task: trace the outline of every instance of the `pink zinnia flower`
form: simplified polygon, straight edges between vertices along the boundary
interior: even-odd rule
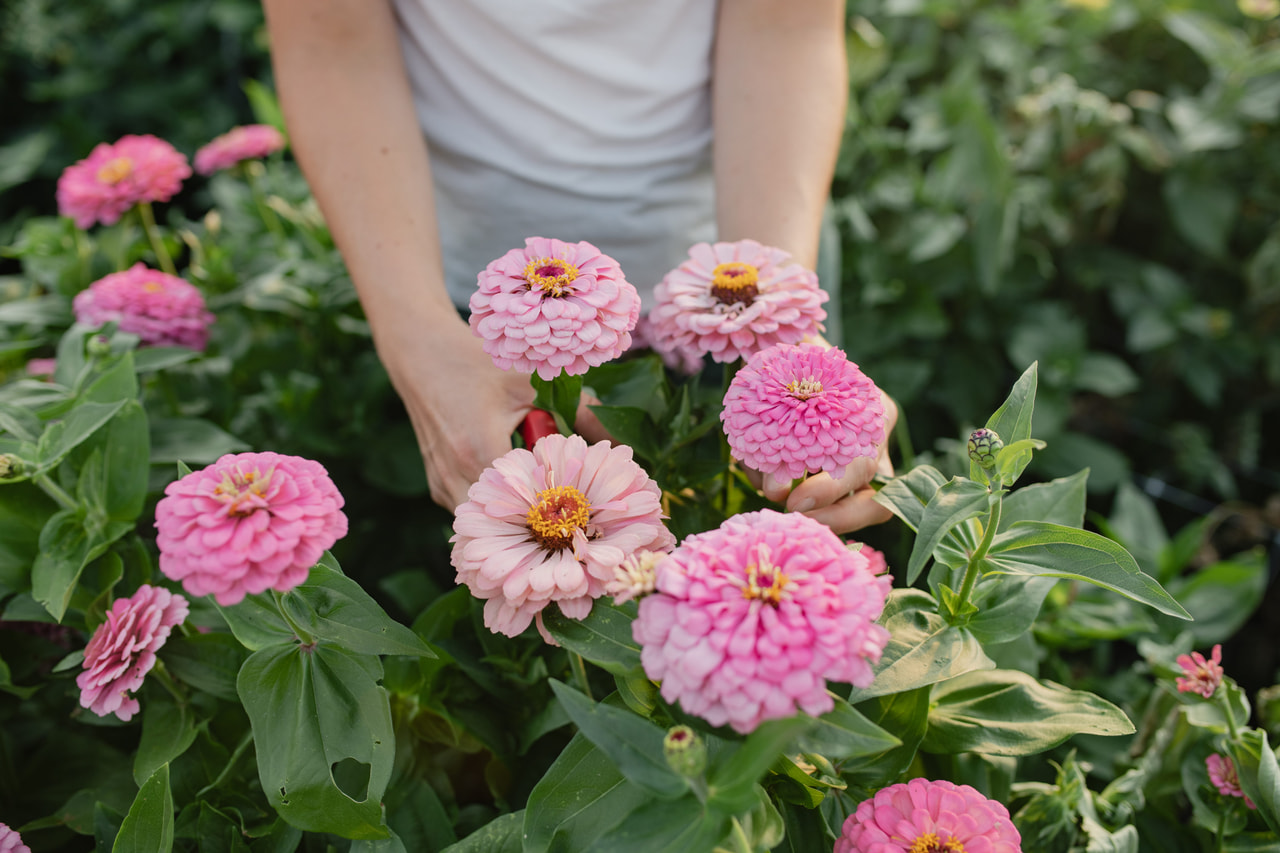
[[[67,167],[59,178],[56,195],[60,214],[74,219],[77,227],[85,229],[97,222],[107,225],[115,223],[123,213],[139,202],[166,202],[180,190],[182,182],[192,174],[187,158],[168,143],[152,135],[126,135],[113,144],[99,143],[87,158]]]
[[[1207,660],[1198,652],[1193,652],[1189,655],[1185,654],[1177,656],[1177,662],[1186,674],[1175,679],[1178,692],[1194,692],[1207,699],[1211,698],[1223,679],[1225,671],[1221,665],[1221,645],[1217,644],[1212,648],[1211,657]]]
[[[0,853],[31,853],[30,848],[24,844],[18,832],[12,829],[4,823],[0,823]]]
[[[262,158],[285,148],[284,136],[273,126],[260,124],[235,127],[212,140],[197,151],[194,160],[196,171],[205,176],[219,170],[229,168],[244,160]]]
[[[456,509],[451,560],[459,583],[465,583],[476,597],[485,600],[484,618],[487,628],[514,637],[535,621],[547,642],[555,642],[542,626],[542,611],[554,601],[565,616],[580,620],[589,613],[594,600],[604,594],[623,560],[641,550],[668,551],[675,539],[663,524],[659,487],[633,459],[632,448],[603,441],[590,446],[579,436],[547,435],[530,450],[516,448],[495,461],[469,490],[469,500]]]
[[[567,243],[554,239],[530,237],[524,249],[514,249],[489,264],[478,276],[478,288],[470,300],[470,324],[474,333],[483,339],[483,348],[499,367],[526,373],[537,372],[542,379],[551,380],[562,371],[572,376],[617,357],[631,345],[630,332],[639,318],[640,298],[634,287],[626,281],[618,263],[587,242]]]
[[[987,798],[970,786],[919,778],[882,789],[871,798],[862,802],[844,823],[841,837],[836,842],[833,853],[1021,853],[1021,837],[1003,804]]]
[[[325,550],[346,534],[349,522],[341,510],[344,500],[323,466],[313,460],[267,452],[223,455],[217,462],[168,485],[156,509],[160,569],[169,578],[180,581],[191,595],[213,594],[219,605],[231,605],[270,588],[284,593],[304,581]]]
[[[764,720],[791,716],[800,710],[816,717],[834,707],[825,681],[848,682],[865,688],[873,679],[871,664],[878,660],[890,636],[886,629],[874,623],[882,611],[892,579],[871,576],[866,557],[850,549],[826,526],[805,516],[764,510],[731,517],[718,529],[690,536],[657,568],[656,592],[641,600],[632,635],[643,646],[641,659],[647,676],[662,681],[662,696],[716,726],[727,723],[742,734],[752,731]]]
[[[734,243],[698,244],[689,249],[690,258],[668,274],[655,290],[656,305],[649,315],[654,327],[655,348],[662,350],[692,349],[700,354],[710,353],[716,362],[727,362],[747,357],[776,343],[796,343],[823,330],[826,311],[820,306],[830,297],[820,288],[816,274],[793,262],[786,252],[747,239]]]
[[[1249,809],[1256,809],[1256,805],[1245,794],[1240,784],[1238,772],[1231,758],[1216,753],[1206,757],[1206,767],[1211,782],[1222,795],[1242,798]]]
[[[885,438],[884,408],[879,388],[837,349],[811,344],[792,345],[780,344],[754,354],[734,377],[725,396],[721,417],[733,456],[758,472],[801,478],[808,472],[824,471],[839,479],[852,459],[863,456],[875,459]]]
[[[880,551],[868,545],[860,543],[850,543],[851,546],[860,544],[859,553],[866,557],[868,561],[868,569],[874,575],[882,575],[888,573],[888,567],[885,555]]]
[[[208,326],[216,319],[206,308],[204,297],[195,286],[178,277],[149,268],[140,262],[126,270],[110,274],[94,282],[74,297],[73,305],[76,321],[87,326],[98,326],[110,321],[117,322],[121,331],[138,335],[143,346],[179,346],[202,351],[208,342]]]
[[[33,358],[28,361],[26,365],[26,374],[34,378],[49,378],[53,376],[56,370],[57,362],[56,358]]]
[[[648,315],[641,315],[632,333],[632,341],[631,350],[650,349],[657,353],[666,367],[674,371],[690,376],[699,373],[703,367],[702,353],[693,347],[676,347],[672,349],[661,349],[656,345],[652,322]]]
[[[155,665],[155,653],[166,641],[173,627],[182,623],[189,611],[187,599],[164,588],[142,585],[132,597],[115,599],[105,621],[95,632],[84,651],[83,671],[75,680],[81,691],[80,704],[99,716],[113,714],[127,722],[139,709],[139,703],[131,694],[141,686],[145,676]]]

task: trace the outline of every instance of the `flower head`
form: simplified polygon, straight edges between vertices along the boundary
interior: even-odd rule
[[[995,466],[997,454],[1003,449],[1004,443],[1000,436],[993,430],[982,428],[972,431],[967,443],[967,450],[970,460],[984,469],[989,469]]]
[[[201,351],[207,346],[208,327],[216,318],[208,311],[202,294],[195,286],[180,278],[137,263],[129,269],[110,274],[94,282],[73,298],[73,308],[77,322],[89,326],[98,326],[110,321],[118,322],[120,330],[138,335],[143,346],[180,346]]]
[[[54,374],[56,370],[57,362],[56,358],[33,358],[28,361],[25,368],[28,376],[39,379],[50,379]]]
[[[858,552],[868,559],[868,570],[874,575],[885,575],[888,571],[888,567],[885,555],[880,551],[868,545],[857,543],[850,543],[850,547],[858,546]]]
[[[632,350],[650,349],[657,353],[667,368],[680,373],[691,376],[700,372],[703,367],[703,354],[692,346],[676,347],[668,349],[662,349],[657,346],[652,322],[647,314],[640,316],[636,326],[632,331]]]
[[[56,195],[60,214],[73,218],[78,228],[88,228],[98,222],[107,225],[115,223],[123,213],[139,202],[167,201],[180,190],[182,182],[192,174],[187,158],[168,143],[152,135],[126,135],[113,144],[99,143],[88,157],[66,168],[58,180]]]
[[[105,621],[96,630],[85,649],[82,672],[75,681],[81,690],[80,704],[99,716],[113,714],[127,722],[139,709],[139,703],[131,694],[141,686],[145,676],[155,664],[157,650],[164,645],[173,627],[181,623],[190,611],[187,599],[164,588],[142,585],[132,597],[115,599]]]
[[[843,475],[848,464],[859,455],[874,459],[885,436],[884,407],[879,389],[840,350],[811,344],[792,345],[780,344],[754,354],[733,379],[725,397],[721,417],[733,456],[759,472],[798,478],[809,472],[824,471],[837,478]]]
[[[655,290],[656,305],[650,313],[656,350],[663,351],[692,350],[700,354],[710,353],[715,361],[724,362],[745,358],[776,343],[794,343],[822,331],[826,312],[821,306],[829,297],[819,286],[817,275],[792,261],[786,252],[747,239],[735,243],[697,244],[690,249],[690,258],[667,274]]]
[[[1256,809],[1256,805],[1245,794],[1240,784],[1238,772],[1231,758],[1216,753],[1209,755],[1206,759],[1206,767],[1211,782],[1222,795],[1242,798],[1249,809]]]
[[[530,449],[514,449],[495,461],[469,490],[468,501],[457,507],[451,559],[459,582],[467,585],[475,596],[486,601],[484,615],[486,627],[510,637],[519,634],[535,619],[546,640],[553,641],[542,626],[542,611],[553,601],[567,618],[583,619],[614,577],[616,568],[629,556],[643,550],[666,551],[674,545],[674,538],[662,522],[659,487],[633,459],[630,447],[601,442],[590,446],[579,436],[548,435]]]
[[[606,584],[605,592],[614,597],[615,604],[621,605],[627,601],[639,598],[654,592],[656,580],[656,567],[667,555],[662,552],[642,550],[629,556],[615,568],[615,577]]]
[[[0,823],[0,853],[31,853],[30,848],[23,842],[19,833],[3,823]]]
[[[347,533],[348,521],[341,509],[344,500],[322,465],[312,460],[269,452],[226,454],[213,464],[168,485],[156,509],[160,569],[169,578],[181,581],[188,593],[199,596],[213,593],[219,605],[231,605],[268,589],[286,592],[304,581],[325,550]]]
[[[470,324],[474,333],[483,339],[483,348],[500,368],[529,373],[536,371],[543,380],[550,380],[562,371],[572,376],[617,357],[631,345],[630,332],[639,318],[640,300],[636,289],[626,281],[618,263],[587,242],[567,243],[554,239],[528,237],[525,249],[514,249],[492,262],[478,275],[478,288],[470,300]]]
[[[197,150],[194,160],[196,171],[205,176],[219,170],[229,168],[244,160],[262,158],[284,148],[285,142],[283,135],[273,126],[261,124],[234,127]]]
[[[1021,853],[1021,837],[1003,804],[987,798],[970,786],[918,778],[881,789],[873,797],[862,802],[844,823],[841,836],[835,844],[834,853]]]
[[[874,676],[870,665],[878,660],[889,637],[888,631],[875,623],[883,609],[891,578],[871,576],[866,557],[850,549],[826,526],[805,516],[764,510],[731,517],[718,529],[690,536],[657,568],[656,593],[641,600],[632,635],[642,646],[641,660],[648,677],[662,681],[662,696],[716,726],[728,723],[741,733],[751,732],[765,719],[786,718],[801,710],[816,717],[834,707],[825,681],[834,680],[867,687]]]
[[[1223,679],[1225,671],[1221,665],[1221,644],[1213,646],[1210,658],[1206,660],[1198,651],[1178,656],[1177,662],[1186,675],[1176,678],[1176,685],[1179,692],[1194,692],[1207,699],[1211,698]]]
[[[1280,0],[1237,0],[1238,9],[1245,16],[1259,20],[1270,20],[1280,15]]]

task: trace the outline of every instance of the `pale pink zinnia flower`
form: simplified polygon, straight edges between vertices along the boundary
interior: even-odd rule
[[[26,374],[34,378],[49,378],[53,376],[56,370],[57,362],[56,358],[32,358],[26,364]]]
[[[786,252],[748,239],[734,243],[698,244],[689,249],[690,258],[667,274],[655,290],[656,307],[650,312],[656,350],[694,350],[700,354],[710,353],[716,362],[728,362],[747,357],[776,343],[796,343],[823,330],[826,311],[821,306],[830,296],[820,288],[816,274],[793,261]]]
[[[1245,794],[1240,784],[1238,772],[1231,758],[1216,753],[1206,757],[1206,767],[1211,782],[1222,795],[1242,798],[1249,809],[1256,809],[1256,805]]]
[[[212,594],[219,605],[231,605],[270,588],[283,593],[303,582],[324,552],[347,533],[348,521],[341,509],[345,501],[323,466],[313,460],[269,452],[226,454],[213,464],[168,485],[155,510],[160,571],[181,583],[192,596]]]
[[[0,853],[31,853],[30,849],[22,840],[18,832],[3,823],[0,823]]]
[[[1189,655],[1185,654],[1177,656],[1177,662],[1186,675],[1176,678],[1176,685],[1179,692],[1194,692],[1207,699],[1211,698],[1223,679],[1225,671],[1221,665],[1221,644],[1213,646],[1210,658],[1206,660],[1199,652],[1193,652]]]
[[[741,733],[752,732],[763,720],[790,717],[800,710],[816,717],[834,707],[825,682],[831,680],[867,687],[873,679],[872,663],[878,660],[890,636],[886,629],[874,623],[882,612],[892,579],[871,576],[866,557],[848,548],[827,526],[804,516],[764,510],[731,517],[718,529],[690,536],[657,568],[656,592],[641,600],[632,635],[643,646],[641,658],[647,676],[662,681],[662,696],[716,726],[728,724]]]
[[[662,522],[661,493],[657,485],[633,459],[631,448],[602,441],[590,446],[581,437],[556,435],[542,437],[531,450],[513,449],[484,471],[456,512],[451,560],[459,581],[485,602],[484,622],[493,631],[515,637],[535,621],[548,642],[554,642],[542,625],[542,610],[554,602],[569,619],[584,619],[626,557],[643,550],[668,551],[675,539]]]
[[[631,351],[649,349],[657,353],[667,368],[685,375],[696,375],[703,367],[702,353],[693,347],[677,347],[673,349],[661,349],[656,346],[652,322],[648,315],[641,315],[632,333]]]
[[[273,126],[261,124],[236,126],[226,133],[215,138],[197,151],[194,160],[196,171],[203,175],[209,175],[216,171],[229,168],[244,160],[263,158],[284,148],[285,142],[283,135]]]
[[[866,557],[868,561],[868,569],[874,575],[882,575],[888,573],[888,567],[885,555],[880,551],[868,545],[860,543],[850,543],[850,547],[858,546],[859,553]]]
[[[130,694],[140,688],[146,675],[155,665],[157,649],[163,646],[173,627],[182,623],[189,611],[188,600],[161,587],[142,585],[131,598],[116,598],[106,616],[106,621],[96,629],[85,650],[82,673],[75,680],[81,691],[80,704],[99,716],[113,714],[127,722],[139,709],[139,702]]]
[[[216,319],[206,308],[205,300],[198,288],[181,278],[149,268],[140,262],[126,270],[110,274],[94,282],[74,297],[73,308],[77,322],[87,326],[99,326],[110,321],[117,322],[121,331],[138,335],[142,346],[179,346],[202,351],[208,343],[208,326]]]
[[[873,797],[862,802],[844,823],[841,836],[836,842],[833,853],[1021,853],[1021,837],[1004,805],[986,797],[970,786],[918,778],[881,789]]]
[[[811,344],[790,345],[780,344],[754,354],[734,377],[725,396],[721,418],[733,456],[758,472],[797,478],[823,470],[835,478],[842,477],[848,464],[859,456],[875,459],[885,438],[884,409],[880,389],[837,349]]]
[[[74,219],[77,227],[85,229],[97,222],[107,225],[115,223],[123,213],[139,202],[166,202],[179,191],[183,181],[192,174],[186,157],[167,142],[151,135],[126,135],[113,144],[99,143],[88,157],[66,168],[58,180],[56,196],[60,214]]]
[[[490,263],[478,277],[478,288],[470,300],[470,327],[483,341],[483,348],[501,369],[529,373],[536,371],[543,380],[550,380],[562,371],[572,376],[617,357],[631,345],[630,332],[639,318],[640,300],[637,291],[624,277],[618,263],[587,242],[567,243],[554,239],[530,237],[524,249],[514,249]]]

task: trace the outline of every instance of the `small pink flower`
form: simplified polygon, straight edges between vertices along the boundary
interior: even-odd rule
[[[1242,798],[1249,809],[1256,809],[1256,805],[1245,794],[1240,784],[1237,770],[1231,758],[1214,753],[1206,758],[1206,765],[1210,781],[1222,795]]]
[[[17,831],[12,829],[4,823],[0,823],[0,853],[31,853],[30,848],[22,841],[21,837]]]
[[[156,509],[160,570],[169,578],[181,581],[188,593],[198,596],[213,594],[218,605],[235,605],[247,595],[271,589],[284,593],[303,582],[324,552],[347,533],[348,521],[341,509],[344,500],[322,465],[312,460],[269,452],[226,454],[213,464],[168,485]]]
[[[1021,838],[1004,804],[987,798],[970,786],[918,778],[881,789],[873,797],[862,802],[844,823],[841,836],[836,842],[833,853],[1021,853]]]
[[[542,610],[554,602],[569,619],[584,619],[626,558],[642,550],[667,551],[674,545],[674,538],[664,525],[658,486],[633,459],[631,448],[603,441],[590,446],[580,436],[547,435],[530,450],[516,448],[495,461],[469,490],[469,500],[456,509],[451,560],[459,582],[468,586],[475,597],[485,600],[484,619],[489,630],[516,637],[534,620],[548,642],[554,642],[542,625]]]
[[[656,346],[652,322],[647,315],[641,315],[633,331],[631,351],[649,349],[658,354],[666,367],[674,371],[691,376],[700,372],[703,367],[702,353],[693,347],[677,347],[673,349],[660,349]]]
[[[1176,678],[1176,685],[1179,692],[1194,692],[1207,699],[1211,698],[1223,679],[1225,670],[1221,666],[1221,644],[1213,646],[1211,657],[1207,660],[1198,652],[1178,656],[1177,663],[1187,675]]]
[[[33,358],[28,361],[26,365],[26,372],[28,376],[41,379],[50,378],[55,374],[57,362],[56,358]]]
[[[95,631],[85,650],[82,673],[75,680],[81,691],[80,704],[99,716],[113,714],[127,722],[139,709],[138,700],[130,695],[141,687],[145,676],[155,665],[155,653],[166,641],[173,627],[182,623],[189,611],[188,600],[161,587],[142,585],[131,598],[119,598],[114,601],[104,623]]]
[[[727,362],[747,357],[776,343],[795,343],[822,331],[826,312],[821,306],[830,297],[820,288],[816,274],[793,262],[787,252],[748,239],[734,243],[698,244],[689,249],[690,258],[668,274],[655,290],[656,307],[650,312],[656,350],[692,350],[700,354],[710,353],[716,362]]]
[[[641,600],[632,635],[643,646],[641,658],[647,676],[662,681],[662,696],[716,726],[729,724],[740,733],[752,732],[763,720],[789,717],[800,710],[816,717],[834,707],[825,682],[831,680],[867,687],[873,679],[871,664],[878,660],[890,636],[886,629],[874,623],[882,612],[892,579],[870,575],[866,556],[849,549],[827,526],[801,515],[764,510],[731,517],[718,529],[690,536],[657,568],[656,592]]]
[[[212,140],[197,151],[194,160],[196,171],[203,175],[209,175],[216,171],[229,168],[244,160],[263,158],[284,148],[286,139],[273,125],[255,124],[235,127]]]
[[[536,371],[543,380],[550,380],[562,371],[572,376],[617,357],[631,345],[631,331],[639,318],[640,300],[635,288],[625,280],[618,263],[587,242],[567,243],[554,239],[530,237],[524,249],[514,249],[489,264],[478,276],[478,288],[470,300],[470,324],[474,333],[483,339],[483,348],[501,369],[529,373]]]
[[[99,326],[110,321],[117,322],[121,331],[138,335],[143,346],[179,346],[202,351],[208,342],[208,326],[216,319],[206,308],[204,297],[195,286],[180,278],[137,263],[129,269],[107,275],[76,295],[72,303],[77,322],[87,326]]]
[[[126,135],[113,144],[99,143],[87,158],[67,167],[59,178],[56,194],[60,214],[74,219],[78,228],[86,229],[98,222],[107,225],[115,223],[123,213],[139,202],[166,202],[179,191],[183,181],[192,175],[187,158],[168,143],[152,135]]]
[[[733,456],[754,470],[796,479],[823,470],[835,478],[842,477],[848,464],[859,456],[875,459],[885,438],[884,409],[880,390],[840,350],[812,344],[779,344],[754,354],[732,380],[725,397],[721,418]]]
[[[860,544],[859,553],[866,557],[868,561],[868,569],[874,575],[885,575],[888,571],[888,567],[885,555],[880,551],[870,546],[859,543],[850,543],[851,546]]]

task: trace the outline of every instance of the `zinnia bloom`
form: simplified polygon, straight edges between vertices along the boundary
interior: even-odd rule
[[[799,709],[815,717],[834,707],[826,686],[827,679],[866,687],[873,679],[871,664],[878,660],[890,636],[886,629],[874,623],[882,611],[892,579],[871,576],[866,557],[850,549],[825,525],[801,515],[764,510],[731,517],[718,529],[690,536],[657,567],[656,592],[641,600],[632,635],[643,646],[641,658],[647,676],[662,681],[662,696],[716,726],[728,723],[741,734],[753,731],[763,720],[793,716]]]
[[[322,465],[312,460],[269,452],[226,454],[213,464],[168,485],[156,508],[160,570],[169,578],[180,581],[191,595],[213,594],[218,605],[235,605],[247,595],[271,589],[284,593],[304,581],[325,550],[346,534],[349,522],[341,510],[344,500]]]
[[[554,642],[542,624],[542,611],[554,601],[566,617],[582,620],[615,576],[615,569],[629,556],[643,550],[668,551],[675,540],[663,523],[659,487],[633,459],[631,448],[603,441],[590,446],[579,436],[548,435],[531,449],[513,449],[484,471],[456,512],[451,560],[459,582],[467,585],[476,597],[485,600],[484,622],[492,630],[512,637],[520,634],[534,619],[547,642]]]
[[[470,324],[474,333],[483,339],[483,348],[499,367],[526,373],[537,372],[542,379],[551,380],[562,371],[572,376],[617,357],[631,345],[631,331],[639,318],[640,298],[634,287],[626,281],[618,263],[587,242],[567,243],[554,239],[530,237],[524,249],[514,249],[489,264],[478,276],[478,288],[470,300]]]
[[[1228,796],[1242,798],[1249,809],[1256,809],[1256,805],[1245,794],[1240,784],[1237,770],[1231,758],[1214,753],[1206,758],[1207,771],[1211,782],[1223,796]]]
[[[196,171],[203,175],[209,175],[216,171],[229,168],[244,160],[262,158],[285,148],[285,138],[274,126],[260,124],[235,127],[212,140],[197,151],[194,160]]]
[[[970,786],[919,778],[882,789],[870,799],[863,801],[844,823],[841,837],[836,842],[833,853],[1021,853],[1021,837],[1003,804],[987,798]]]
[[[0,823],[0,853],[31,853],[30,848],[24,844],[19,833],[3,823]]]
[[[129,269],[107,275],[76,295],[73,300],[73,308],[77,322],[87,326],[99,326],[110,321],[117,322],[121,331],[138,335],[143,346],[179,346],[202,351],[208,342],[208,327],[216,318],[208,311],[202,294],[195,286],[178,277],[149,268],[139,262]]]
[[[756,471],[797,479],[809,472],[825,471],[835,478],[842,477],[848,464],[861,455],[875,460],[885,438],[884,407],[880,390],[840,350],[812,344],[790,345],[780,344],[754,354],[733,379],[726,394],[721,417],[733,456]]]
[[[127,722],[139,709],[139,702],[130,694],[141,687],[145,676],[155,665],[157,649],[163,646],[173,627],[182,623],[189,611],[187,599],[164,588],[142,585],[132,597],[115,599],[105,621],[95,632],[85,650],[82,672],[76,682],[81,691],[80,704],[99,716],[113,714]]]
[[[1177,656],[1177,662],[1186,674],[1175,679],[1178,692],[1194,692],[1207,699],[1211,698],[1223,679],[1225,671],[1221,665],[1221,644],[1213,646],[1210,658],[1206,660],[1199,652],[1193,652],[1189,655],[1185,654]]]
[[[51,378],[54,374],[56,370],[57,362],[56,358],[33,358],[28,361],[26,365],[26,375],[36,378]]]
[[[796,343],[823,330],[826,311],[820,306],[830,298],[819,286],[816,274],[792,261],[786,252],[747,239],[735,243],[697,244],[690,249],[690,258],[667,274],[655,290],[656,307],[650,312],[656,349],[668,351],[690,349],[700,354],[710,353],[716,362],[727,362],[748,357],[777,343]]]
[[[859,543],[850,543],[851,545],[860,545],[859,553],[866,557],[868,561],[868,569],[874,575],[882,575],[888,573],[888,567],[885,555],[879,550],[867,545]]]
[[[56,191],[59,214],[73,218],[78,228],[87,229],[97,222],[108,225],[117,222],[123,213],[139,202],[166,202],[180,190],[182,182],[192,174],[186,157],[167,142],[151,135],[126,135],[113,144],[99,143],[88,157],[66,168],[59,179]]]
[[[656,345],[652,322],[648,315],[641,315],[632,333],[632,341],[631,350],[649,349],[657,353],[667,368],[680,373],[691,376],[700,372],[703,367],[703,357],[701,352],[692,347],[676,347],[672,349],[661,349]]]

